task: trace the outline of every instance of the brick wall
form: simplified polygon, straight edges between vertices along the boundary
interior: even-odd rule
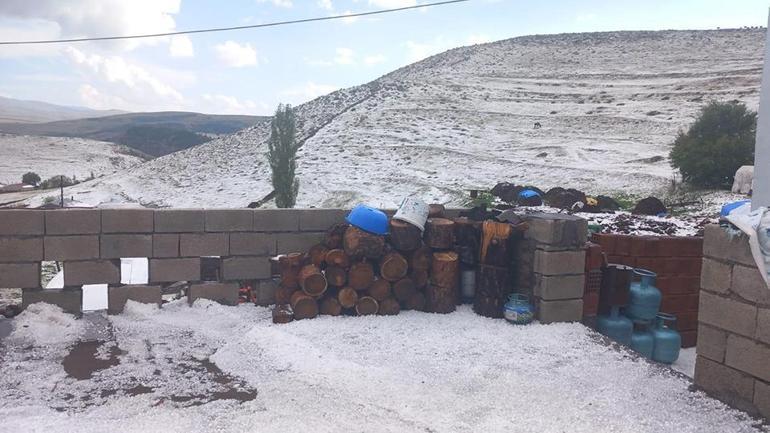
[[[738,408],[770,418],[770,291],[759,273],[749,248],[748,237],[742,234],[731,234],[719,226],[713,225],[706,228],[700,298],[699,329],[695,375],[696,384],[713,395]]]
[[[677,326],[682,336],[682,347],[694,347],[697,341],[698,317],[698,303],[700,287],[703,239],[698,237],[673,237],[639,236],[608,234],[595,234],[593,240],[600,245],[609,263],[617,263],[651,270],[657,274],[656,285],[662,293],[661,311],[677,315]]]

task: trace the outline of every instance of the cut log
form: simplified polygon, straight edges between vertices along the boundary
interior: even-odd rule
[[[444,218],[445,212],[445,206],[441,204],[435,203],[429,205],[429,211],[428,218]]]
[[[409,223],[400,220],[390,219],[390,231],[389,235],[390,242],[396,250],[403,251],[414,251],[422,245],[422,233],[419,228]]]
[[[368,233],[351,225],[345,232],[344,239],[344,249],[346,254],[352,257],[361,258],[361,257],[375,259],[380,258],[383,254],[385,242],[384,237]]]
[[[325,315],[335,316],[339,316],[342,312],[342,307],[337,298],[326,296],[322,301],[320,307],[320,314]]]
[[[422,289],[426,287],[429,281],[429,274],[427,270],[413,269],[409,274],[409,278],[413,281],[417,289]]]
[[[355,305],[355,309],[356,313],[360,316],[376,314],[379,308],[379,304],[373,297],[365,296],[358,299],[358,301]]]
[[[300,286],[306,295],[316,297],[321,296],[326,290],[328,286],[327,281],[325,277],[317,266],[311,264],[303,267],[299,273],[298,278]]]
[[[340,223],[334,225],[327,230],[324,241],[325,246],[330,249],[339,249],[343,247],[343,240],[344,234],[348,227],[348,223]]]
[[[311,263],[320,268],[323,269],[325,264],[326,256],[329,250],[325,245],[321,244],[316,244],[310,248],[308,254],[311,260]]]
[[[503,307],[504,303],[501,299],[494,297],[488,297],[477,294],[474,298],[473,309],[476,314],[486,317],[495,318],[503,318]]]
[[[292,310],[288,304],[279,304],[274,307],[272,311],[272,319],[273,323],[280,324],[288,323],[294,321],[294,316]]]
[[[318,314],[318,305],[316,299],[303,293],[299,292],[299,295],[293,296],[292,302],[291,304],[294,315],[294,319],[298,320],[302,319],[315,318]]]
[[[465,217],[454,218],[455,226],[455,239],[457,246],[456,250],[460,256],[461,263],[468,265],[473,266],[478,262],[479,254],[479,248],[481,240],[481,223]]]
[[[499,267],[484,265],[479,265],[477,273],[476,295],[484,297],[495,298],[503,302],[512,293],[511,274],[509,268],[505,267]]]
[[[426,244],[432,248],[437,249],[451,249],[454,245],[454,222],[448,219],[442,218],[429,218],[426,223],[425,238]]]
[[[424,294],[420,292],[416,292],[405,302],[404,307],[405,309],[419,311],[425,311],[426,300]]]
[[[432,258],[432,251],[430,247],[424,246],[412,252],[409,259],[410,268],[414,270],[422,270],[427,271],[430,269]]]
[[[328,266],[336,266],[345,269],[349,268],[350,264],[350,258],[345,253],[343,249],[332,249],[327,252],[325,260]]]
[[[280,256],[278,262],[279,270],[281,277],[281,284],[286,287],[295,288],[299,288],[299,284],[297,279],[299,271],[302,266],[302,261],[304,257],[304,253],[292,253]]]
[[[374,281],[375,276],[373,266],[367,262],[359,262],[352,265],[348,273],[348,282],[349,286],[356,290],[365,290],[369,288]]]
[[[382,278],[392,282],[396,281],[406,276],[408,269],[408,264],[405,258],[397,252],[393,251],[384,256],[380,261],[380,274]]]
[[[328,284],[332,286],[339,287],[346,285],[347,281],[347,271],[343,268],[335,266],[328,266],[325,271],[325,276]]]
[[[289,304],[291,301],[291,297],[294,292],[299,290],[294,287],[286,287],[282,285],[278,286],[275,291],[275,303],[278,305],[285,304]]]
[[[455,311],[456,306],[455,295],[456,297],[456,292],[454,288],[446,288],[430,284],[426,290],[426,311],[437,313],[449,313]]]
[[[376,299],[377,301],[381,301],[387,298],[392,296],[391,285],[389,281],[382,279],[376,279],[371,285],[368,290],[368,295]]]
[[[382,315],[395,315],[399,314],[401,308],[399,303],[394,297],[389,297],[379,302],[379,308],[377,314]]]
[[[356,304],[358,300],[358,293],[353,288],[345,287],[340,289],[337,295],[337,298],[341,306],[345,308],[353,308]]]
[[[431,284],[433,285],[453,290],[457,289],[459,282],[459,257],[457,253],[449,251],[437,252],[433,254],[430,275]]]
[[[482,237],[480,251],[480,263],[495,266],[506,267],[511,264],[513,251],[509,248],[512,229],[511,225],[507,223],[500,223],[488,220],[483,222],[482,231]]]
[[[404,278],[393,284],[393,291],[394,295],[399,301],[406,302],[416,292],[416,288],[414,282],[409,278]]]

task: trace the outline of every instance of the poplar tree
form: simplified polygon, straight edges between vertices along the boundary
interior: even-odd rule
[[[299,187],[299,180],[295,177],[296,163],[296,152],[298,147],[296,141],[296,125],[294,113],[290,105],[279,104],[271,123],[271,132],[268,144],[268,158],[272,172],[272,183],[275,194],[275,200],[277,208],[294,208]]]

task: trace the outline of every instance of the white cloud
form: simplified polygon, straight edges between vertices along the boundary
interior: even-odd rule
[[[375,54],[377,55],[372,55],[364,57],[364,63],[369,66],[382,63],[386,61],[386,57],[384,55],[380,54]]]
[[[235,67],[254,66],[258,64],[257,51],[253,48],[251,44],[240,44],[234,41],[229,40],[224,43],[215,46],[215,51],[222,62],[229,67]]]
[[[405,7],[417,5],[417,0],[369,0],[368,3],[375,6],[385,9],[397,8],[401,7]]]
[[[348,48],[341,47],[336,49],[336,54],[334,58],[334,63],[341,65],[350,65],[355,63],[354,55],[354,51],[352,49]]]
[[[317,5],[321,8],[330,11],[334,10],[333,9],[333,5],[331,0],[317,0]]]
[[[257,3],[264,3],[269,2],[278,7],[291,8],[293,5],[292,0],[257,0]]]
[[[282,92],[282,95],[290,98],[292,103],[301,103],[332,92],[338,90],[338,86],[323,84],[319,84],[311,81],[299,86],[294,87]]]
[[[467,39],[467,43],[472,45],[479,44],[487,43],[492,41],[492,40],[488,35],[482,34],[471,34]]]
[[[422,43],[409,40],[405,44],[407,51],[407,60],[411,62],[415,62],[447,50],[452,47],[458,45],[453,43],[440,36],[429,42],[422,42]]]
[[[254,102],[250,100],[239,100],[235,97],[221,94],[203,94],[201,98],[204,102],[205,112],[223,114],[254,114],[259,107],[263,111],[267,110],[268,107],[264,104],[258,105]]]
[[[341,21],[345,24],[350,24],[355,22],[358,21],[359,17],[355,16],[348,16],[353,14],[353,12],[349,10],[342,12],[341,15],[346,15],[346,17],[345,18],[341,18]]]
[[[169,51],[172,57],[194,57],[194,52],[192,42],[188,36],[184,35],[177,35],[171,37],[169,47]]]

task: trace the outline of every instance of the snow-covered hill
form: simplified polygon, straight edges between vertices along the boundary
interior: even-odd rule
[[[674,175],[666,157],[676,132],[690,124],[696,112],[709,100],[740,100],[757,109],[765,30],[622,32],[529,36],[451,50],[406,67],[367,84],[326,95],[297,107],[303,146],[299,153],[298,172],[301,182],[298,206],[342,206],[362,201],[381,206],[395,206],[403,196],[416,193],[427,200],[458,204],[464,188],[488,187],[501,180],[534,184],[542,188],[564,185],[596,193],[648,193],[663,189]],[[85,202],[132,200],[162,206],[241,207],[270,193],[270,172],[265,158],[268,130],[266,122],[230,136],[148,162],[140,167],[72,188],[70,194]]]

